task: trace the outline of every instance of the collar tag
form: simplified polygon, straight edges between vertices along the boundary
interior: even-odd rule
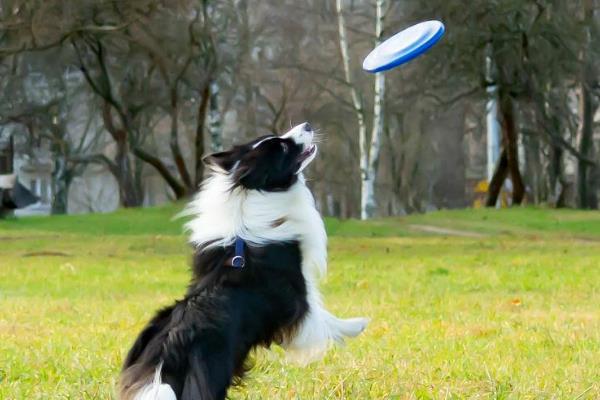
[[[231,261],[231,263],[232,267],[237,268],[243,268],[245,264],[244,249],[245,244],[243,239],[241,237],[237,236],[236,235],[235,242],[235,254]]]

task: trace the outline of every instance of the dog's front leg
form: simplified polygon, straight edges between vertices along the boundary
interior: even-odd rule
[[[368,318],[358,318],[342,319],[338,318],[325,309],[322,303],[318,289],[313,282],[307,282],[307,299],[309,308],[305,317],[299,326],[296,332],[283,346],[292,360],[305,364],[322,357],[331,344],[335,343],[342,344],[346,337],[354,337],[360,334],[366,327],[368,323]]]

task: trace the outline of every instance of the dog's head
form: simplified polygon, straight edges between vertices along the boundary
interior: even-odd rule
[[[313,141],[314,133],[309,123],[304,123],[296,126],[282,136],[272,135],[261,137],[244,145],[236,146],[230,150],[209,155],[204,158],[204,162],[215,172],[230,175],[234,186],[263,191],[281,191],[286,190],[298,180],[298,176],[302,171],[316,156],[317,148]]]

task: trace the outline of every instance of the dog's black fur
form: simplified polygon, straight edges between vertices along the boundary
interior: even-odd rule
[[[244,374],[244,363],[250,350],[259,345],[269,346],[273,342],[280,342],[292,334],[307,312],[306,285],[301,269],[301,254],[298,242],[283,242],[259,246],[246,243],[244,268],[233,268],[229,262],[234,255],[234,246],[205,246],[196,249],[193,265],[193,278],[183,299],[157,313],[137,338],[125,361],[121,378],[121,399],[133,399],[139,389],[151,381],[157,367],[162,363],[161,380],[172,388],[179,400],[216,400],[225,398],[228,387]],[[277,137],[265,141],[254,149],[254,144],[263,138],[225,152],[214,154],[205,159],[209,166],[232,172],[234,187],[271,191],[287,190],[298,178],[296,174],[303,159],[302,147],[292,140]]]
[[[223,399],[233,379],[243,375],[245,359],[252,347],[281,341],[284,335],[290,334],[307,311],[305,282],[300,267],[301,259],[298,242],[257,247],[246,247],[246,265],[240,269],[229,267],[226,262],[233,256],[234,248],[216,248],[205,251],[199,250],[194,258],[194,278],[185,297],[174,305],[160,311],[142,332],[129,352],[124,365],[125,369],[136,366],[132,382],[143,376],[152,376],[155,367],[163,360],[162,380],[171,386],[179,399]]]

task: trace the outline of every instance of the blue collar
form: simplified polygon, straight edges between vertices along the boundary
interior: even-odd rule
[[[243,268],[245,264],[244,250],[245,244],[244,240],[241,237],[237,236],[235,238],[235,252],[234,256],[231,261],[231,266],[235,268]]]

